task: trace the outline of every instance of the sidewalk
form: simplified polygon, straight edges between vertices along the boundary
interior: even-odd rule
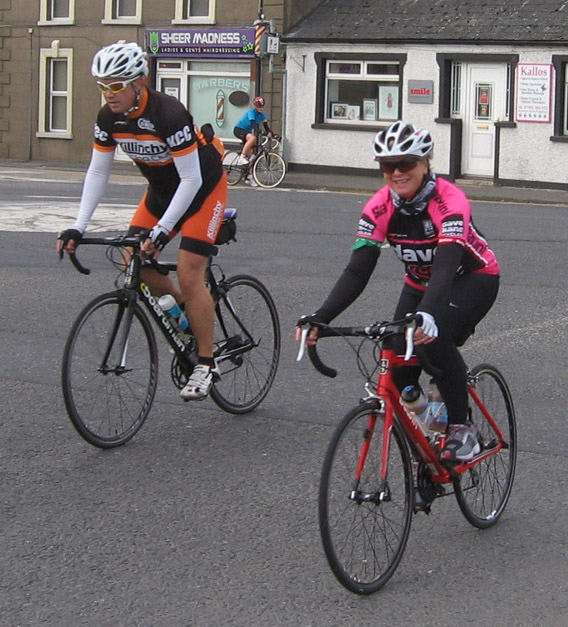
[[[496,186],[489,182],[475,180],[461,179],[455,182],[463,190],[471,200],[533,204],[547,204],[568,206],[568,190],[556,190],[515,187]],[[372,195],[384,184],[378,170],[376,176],[369,176],[315,173],[299,171],[297,167],[287,173],[281,188],[360,193]],[[64,171],[64,177],[73,180],[82,180],[87,164],[48,164],[40,162],[0,159],[0,175],[20,172],[28,177],[48,180],[61,179]],[[112,180],[123,182],[145,182],[133,164],[126,162],[116,162],[113,167]]]
[[[532,189],[534,188],[496,186],[491,182],[464,179],[456,180],[456,185],[464,191],[470,200],[538,204],[568,205],[568,190]],[[384,182],[377,169],[377,176],[369,176],[304,173],[300,171],[292,171],[287,173],[282,185],[285,187],[307,189],[317,189],[333,191],[360,192],[373,195]]]

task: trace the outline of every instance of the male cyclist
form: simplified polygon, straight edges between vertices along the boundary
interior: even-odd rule
[[[430,170],[430,159],[434,145],[429,131],[398,121],[376,134],[373,152],[383,172],[386,184],[367,202],[360,219],[350,261],[323,304],[315,313],[300,320],[300,324],[316,321],[329,323],[350,305],[362,293],[374,270],[384,243],[388,242],[405,267],[404,282],[394,316],[397,320],[409,313],[420,313],[423,321],[415,336],[416,354],[437,369],[436,382],[447,406],[449,423],[448,440],[442,455],[443,459],[453,462],[470,460],[481,451],[475,425],[469,422],[466,366],[458,349],[468,338],[493,305],[499,289],[499,264],[487,242],[473,224],[470,205],[464,193],[451,183],[437,176]],[[420,368],[393,368],[393,378],[399,390],[418,382]],[[309,336],[309,343],[317,342],[317,327],[313,327]]]
[[[148,181],[148,187],[132,219],[128,235],[150,229],[142,248],[143,252],[156,258],[171,239],[180,231],[181,237],[178,259],[179,290],[171,279],[151,270],[144,270],[143,278],[156,296],[171,293],[180,304],[185,306],[198,347],[198,363],[180,394],[184,400],[199,400],[206,397],[218,372],[213,357],[214,304],[205,283],[205,272],[223,216],[227,197],[227,185],[219,155],[213,144],[201,142],[196,138],[193,117],[178,100],[147,87],[148,64],[144,51],[135,43],[116,43],[103,48],[94,57],[91,70],[107,103],[99,111],[94,130],[94,142],[91,160],[85,177],[78,215],[73,227],[61,232],[56,248],[60,254],[74,252],[98,204],[104,195],[117,145],[133,160]]]
[[[248,163],[252,155],[258,133],[261,133],[261,124],[269,137],[274,136],[269,127],[266,114],[264,112],[265,101],[263,97],[259,96],[252,101],[252,106],[242,118],[237,123],[234,129],[234,135],[239,139],[244,142],[242,152],[239,158],[239,164],[243,165]]]

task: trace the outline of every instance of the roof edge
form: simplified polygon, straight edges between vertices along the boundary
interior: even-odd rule
[[[285,44],[290,43],[303,43],[326,44],[332,45],[337,44],[347,44],[351,45],[358,44],[373,45],[404,44],[445,45],[451,44],[456,45],[487,45],[524,47],[525,46],[541,46],[568,47],[568,40],[556,41],[558,40],[502,40],[480,39],[412,39],[408,38],[404,39],[380,39],[324,38],[294,37],[289,37],[283,36],[280,41]]]

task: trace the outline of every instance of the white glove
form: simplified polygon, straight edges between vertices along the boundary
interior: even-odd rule
[[[148,238],[152,240],[158,251],[162,251],[165,247],[169,241],[169,230],[161,225],[157,224],[150,230],[148,234]]]
[[[425,334],[430,337],[438,338],[438,328],[435,321],[434,317],[430,314],[425,312],[417,311],[416,313],[422,316],[423,321],[420,327]]]

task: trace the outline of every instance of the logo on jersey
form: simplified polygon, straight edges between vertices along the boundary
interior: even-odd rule
[[[434,238],[436,235],[436,231],[434,226],[430,218],[427,218],[423,220],[423,226],[425,238],[430,239]]]
[[[375,224],[369,220],[366,216],[362,216],[359,221],[358,226],[357,232],[357,236],[366,237],[371,237],[375,228]]]
[[[143,130],[152,131],[150,132],[155,132],[155,127],[153,123],[149,120],[142,118],[141,117],[138,121],[138,127]]]
[[[433,262],[435,250],[434,248],[419,248],[405,247],[401,244],[397,244],[392,248],[401,261],[408,263],[425,265]]]
[[[446,237],[452,237],[459,238],[464,236],[464,223],[463,216],[459,215],[451,215],[443,221],[442,224],[441,236]]]
[[[214,242],[218,228],[218,227],[223,215],[223,205],[219,200],[215,206],[213,210],[213,215],[209,223],[207,230],[207,237]]]
[[[372,210],[373,215],[376,220],[386,213],[387,209],[386,205],[384,204],[382,205],[373,207]]]
[[[178,146],[182,145],[187,142],[191,142],[193,140],[193,136],[189,125],[186,125],[180,130],[175,133],[166,139],[167,144],[170,148],[174,148]]]
[[[166,144],[158,140],[139,140],[134,137],[126,139],[118,138],[117,142],[126,154],[134,160],[150,163],[164,163],[170,161],[170,153]]]
[[[95,122],[94,129],[94,137],[101,142],[105,142],[108,141],[109,136],[107,132],[103,131]]]

